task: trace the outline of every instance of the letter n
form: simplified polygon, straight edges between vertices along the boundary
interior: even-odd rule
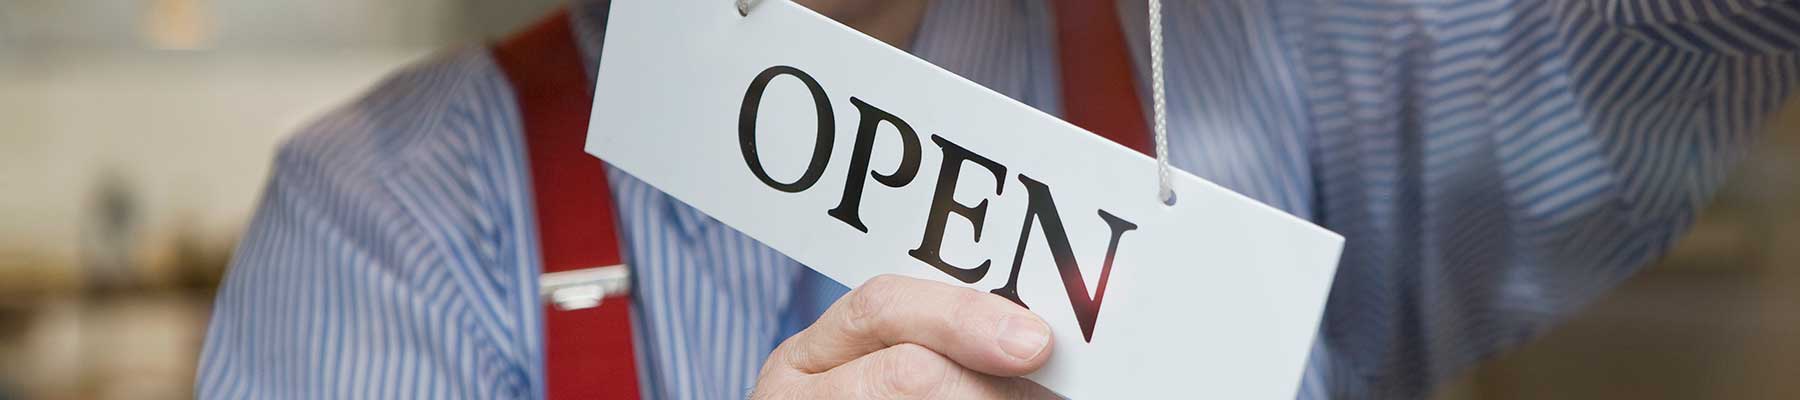
[[[1111,235],[1096,288],[1092,296],[1088,294],[1086,284],[1073,253],[1067,234],[1047,185],[1020,174],[1018,179],[1028,192],[1028,205],[1010,276],[1006,285],[991,291],[1022,305],[1026,304],[1017,296],[1017,281],[1034,222],[1041,227],[1085,340],[1091,342],[1098,313],[1103,300],[1114,259],[1123,234],[1127,231],[1137,229],[1136,225],[1102,210],[1097,211],[1100,218],[1108,224]]]

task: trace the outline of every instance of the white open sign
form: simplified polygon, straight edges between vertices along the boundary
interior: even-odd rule
[[[1183,172],[1174,177],[1180,203],[1170,207],[1159,202],[1154,160],[954,75],[787,1],[765,1],[746,17],[724,0],[613,0],[586,151],[842,283],[853,286],[884,272],[935,280],[991,291],[1026,305],[1052,325],[1055,347],[1050,364],[1030,378],[1065,396],[1080,398],[1139,398],[1171,394],[1211,398],[1293,398],[1319,320],[1343,240],[1336,234]]]

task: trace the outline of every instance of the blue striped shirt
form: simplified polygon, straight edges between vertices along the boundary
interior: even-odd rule
[[[1299,398],[1415,398],[1477,361],[1536,336],[1663,253],[1755,140],[1764,118],[1783,105],[1800,82],[1800,3],[1783,0],[1280,0],[1171,1],[1167,6],[1169,127],[1173,165],[1341,233],[1348,241]],[[447,52],[395,75],[365,96],[306,128],[281,147],[268,187],[218,296],[196,385],[203,398],[536,398],[543,394],[538,255],[518,110],[507,83],[483,47]],[[846,289],[620,171],[610,171],[626,258],[636,271],[633,314],[642,386],[647,398],[700,399],[742,397],[774,344],[807,324]],[[1060,111],[1053,28],[1046,4],[1029,0],[933,1],[911,49],[916,55],[1042,110]],[[574,4],[579,42],[591,67],[603,47],[604,1]],[[1130,40],[1146,43],[1142,0],[1121,2]],[[1139,66],[1148,65],[1142,45],[1133,49]]]

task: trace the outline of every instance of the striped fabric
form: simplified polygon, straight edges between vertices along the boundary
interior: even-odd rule
[[[1344,234],[1349,240],[1299,398],[1414,398],[1486,356],[1528,340],[1615,285],[1671,245],[1754,140],[1763,118],[1785,103],[1800,82],[1800,3],[1776,0],[1280,0],[1166,1],[1171,152],[1176,166]],[[542,393],[536,246],[516,108],[506,83],[482,48],[447,53],[394,76],[365,97],[304,130],[283,147],[266,193],[220,292],[196,387],[202,398],[535,398]],[[809,322],[845,289],[624,173],[611,172],[629,262],[637,268],[635,326],[646,398],[705,399],[742,397],[774,344]],[[914,45],[915,54],[1040,109],[1059,111],[1053,29],[1046,5],[1029,0],[934,1]],[[591,66],[602,45],[604,1],[576,4],[583,49]],[[1121,3],[1132,42],[1145,43],[1142,0]]]

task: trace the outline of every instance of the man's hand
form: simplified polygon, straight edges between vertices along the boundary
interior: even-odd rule
[[[1019,376],[1038,370],[1050,357],[1049,328],[1039,317],[1002,297],[966,288],[911,278],[886,275],[872,279],[835,302],[813,325],[791,337],[775,349],[763,367],[751,399],[945,398],[956,399],[1056,398],[1051,392]]]

